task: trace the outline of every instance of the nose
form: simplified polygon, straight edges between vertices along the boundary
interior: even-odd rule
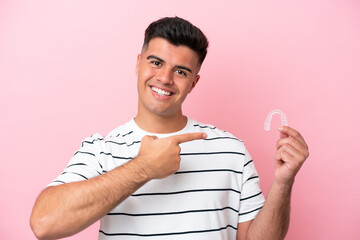
[[[158,82],[159,81],[163,84],[165,85],[166,84],[170,85],[173,84],[173,77],[172,70],[167,68],[162,68],[158,70],[156,78]]]

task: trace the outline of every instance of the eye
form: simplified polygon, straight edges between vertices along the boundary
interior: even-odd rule
[[[151,63],[156,66],[161,66],[161,62],[157,61],[152,61]]]
[[[187,77],[187,73],[184,71],[180,70],[176,70],[176,73],[183,76]]]

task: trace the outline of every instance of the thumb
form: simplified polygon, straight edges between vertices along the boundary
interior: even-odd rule
[[[280,138],[284,138],[289,137],[289,135],[282,131],[284,130],[282,125],[281,127],[278,128],[280,129],[278,129],[280,133]]]

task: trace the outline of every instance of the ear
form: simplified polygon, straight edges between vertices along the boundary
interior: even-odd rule
[[[139,67],[141,58],[141,54],[138,54],[137,56],[136,71],[136,75],[138,78]]]
[[[200,78],[200,75],[197,75],[195,80],[193,82],[190,90],[189,93],[194,89]]]

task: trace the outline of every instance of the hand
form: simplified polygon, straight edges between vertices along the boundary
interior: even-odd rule
[[[277,143],[276,147],[277,149],[275,157],[275,181],[280,184],[292,184],[297,173],[300,169],[302,165],[308,157],[309,155],[308,147],[305,141],[299,132],[289,127],[285,126],[281,129],[283,130],[279,129],[280,133],[280,138]]]
[[[179,169],[180,165],[180,153],[181,149],[179,146],[180,143],[207,138],[206,134],[198,132],[199,133],[190,133],[163,138],[158,138],[155,136],[144,136],[142,139],[140,148],[138,156],[136,159],[138,163],[142,164],[145,172],[150,179],[159,179],[164,178],[174,173]]]

